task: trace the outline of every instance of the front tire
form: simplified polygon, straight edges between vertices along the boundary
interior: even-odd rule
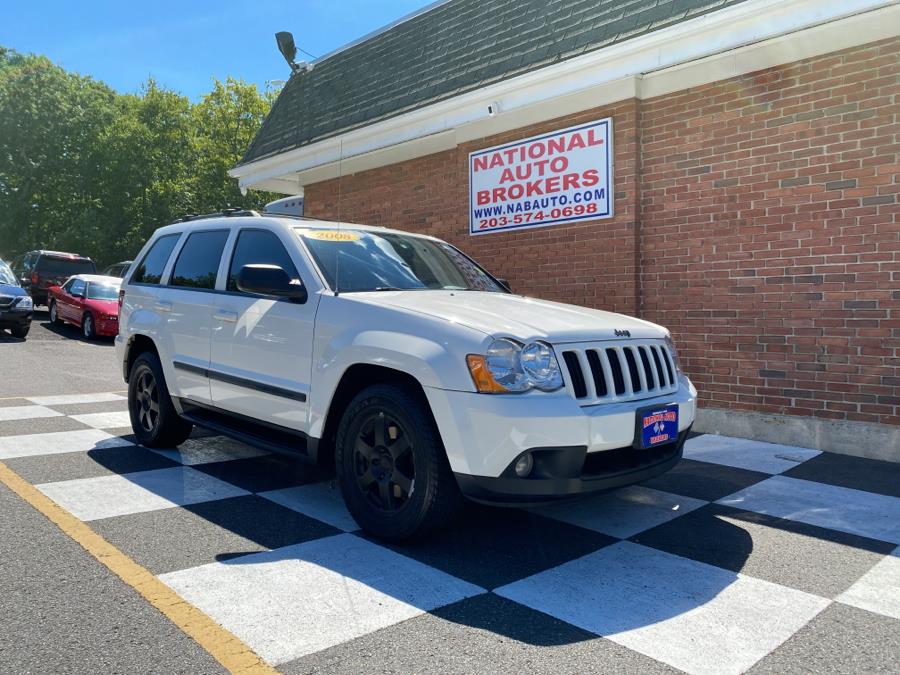
[[[30,330],[30,325],[15,327],[11,329],[11,334],[15,337],[21,339],[25,339],[28,334]]]
[[[397,541],[424,534],[442,525],[457,511],[463,500],[449,465],[436,425],[422,396],[410,388],[391,385],[374,385],[365,389],[352,400],[343,414],[337,433],[335,462],[342,493],[350,513],[364,530],[384,540]]]
[[[96,330],[93,315],[89,313],[85,313],[82,320],[82,332],[85,339],[92,340],[96,337]]]
[[[56,301],[51,301],[49,308],[49,320],[51,325],[58,326],[62,323],[58,315],[58,310]]]
[[[141,445],[152,448],[164,448],[177,446],[186,440],[192,431],[193,425],[179,416],[175,409],[168,392],[159,358],[152,352],[144,352],[136,358],[129,373],[128,405],[132,428],[136,438]]]

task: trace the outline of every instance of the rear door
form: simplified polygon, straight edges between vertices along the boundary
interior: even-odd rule
[[[228,264],[223,293],[217,294],[212,320],[212,344],[210,360],[210,386],[216,407],[299,431],[306,431],[307,425],[314,319],[319,296],[310,285],[313,276],[297,253],[298,246],[286,246],[277,230],[247,227],[237,231]],[[251,264],[273,264],[283,268],[293,278],[300,278],[308,290],[308,300],[302,304],[239,292],[235,282],[241,267]],[[295,251],[296,259],[288,251]]]
[[[184,398],[209,403],[211,396],[207,371],[210,359],[211,319],[215,297],[215,288],[223,252],[229,233],[227,228],[218,229],[196,230],[189,233],[177,254],[167,286],[162,289],[157,307],[167,316],[166,335],[171,344],[172,365],[174,369],[176,389]]]

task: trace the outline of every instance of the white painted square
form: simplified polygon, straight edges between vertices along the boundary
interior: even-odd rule
[[[893,553],[879,562],[846,591],[837,598],[839,602],[861,608],[876,613],[895,618],[900,620],[900,546]]]
[[[132,446],[133,444],[121,438],[96,429],[86,429],[82,430],[23,435],[0,437],[0,460],[29,456],[59,454],[71,452],[88,451],[97,448],[104,448]]]
[[[267,452],[221,436],[210,436],[212,437],[193,438],[189,439],[174,449],[158,449],[153,451],[167,458],[185,465],[197,465],[217,462],[251,458],[266,455]]]
[[[688,459],[724,465],[771,474],[778,474],[788,470],[822,453],[813,449],[768,443],[748,439],[708,434],[687,440],[683,456]]]
[[[78,404],[102,402],[120,401],[127,400],[125,396],[115,393],[96,393],[94,394],[81,394],[59,395],[47,396],[27,397],[28,400],[36,404],[50,406],[57,405]]]
[[[677,495],[641,486],[631,486],[589,498],[538,507],[534,511],[548,517],[623,539],[674,519],[709,503],[702,500]]]
[[[775,476],[721,499],[717,503],[848,533],[900,544],[900,498],[871,493],[853,489],[782,476]]]
[[[345,505],[339,488],[328,481],[318,483],[258,493],[258,496],[263,497],[281,505],[350,533],[360,527],[350,514]]]
[[[7,421],[54,417],[62,416],[62,414],[49,408],[38,405],[29,405],[25,406],[18,406],[0,407],[0,422]]]
[[[71,415],[70,417],[79,422],[98,429],[131,427],[130,415],[128,411],[116,411],[114,412],[106,412],[85,414]]]
[[[353,639],[453,602],[482,593],[483,589],[350,534],[340,535],[161,575],[160,579],[246,643],[265,660],[273,664],[283,663]]]
[[[689,673],[704,675],[736,674],[744,672],[794,634],[830,603],[827,599],[628,542],[620,542],[596,552],[496,590],[495,593],[558,618]]]
[[[58,504],[83,521],[87,521],[221,499],[249,494],[244,490],[195,470],[187,467],[174,467],[165,469],[42,484],[35,486]]]

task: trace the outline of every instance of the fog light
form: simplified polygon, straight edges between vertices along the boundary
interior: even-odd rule
[[[527,451],[521,455],[516,462],[514,469],[517,476],[521,478],[527,477],[531,473],[533,466],[533,459],[530,452]]]

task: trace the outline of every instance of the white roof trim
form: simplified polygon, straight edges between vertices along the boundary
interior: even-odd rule
[[[324,140],[232,169],[230,175],[239,179],[240,187],[275,187],[273,180],[289,180],[295,188],[338,175],[338,166],[345,175],[452,148],[459,143],[629,98],[648,98],[753,71],[894,36],[900,33],[900,5],[894,0],[749,0],[739,5],[702,16],[650,34],[552,65]],[[488,117],[485,106],[495,101],[500,103],[500,114]]]

